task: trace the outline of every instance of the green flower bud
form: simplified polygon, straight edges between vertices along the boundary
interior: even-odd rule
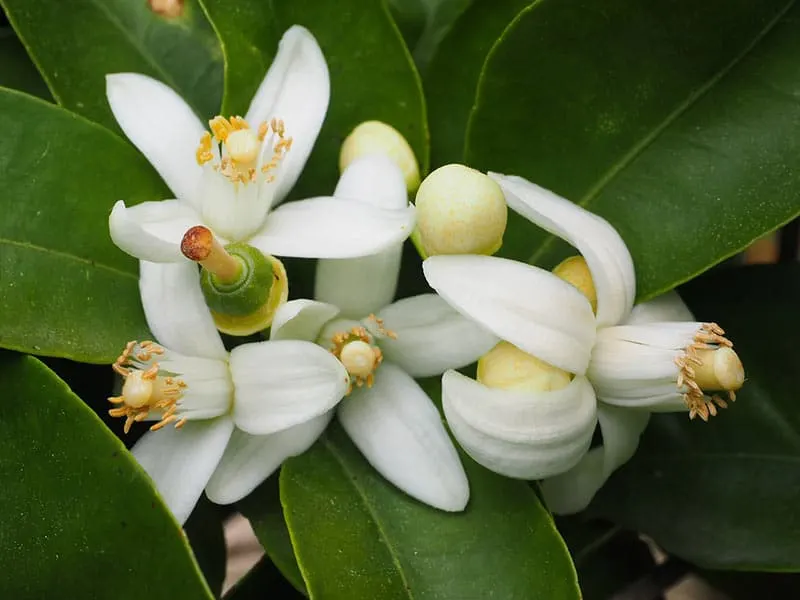
[[[493,254],[501,247],[507,221],[507,207],[503,193],[499,185],[486,175],[478,171],[459,164],[450,164],[435,170],[422,182],[416,196],[417,231],[411,238],[424,257],[442,254]]]
[[[343,172],[352,161],[362,156],[376,154],[384,154],[394,161],[402,171],[409,194],[413,194],[417,189],[420,183],[420,174],[416,158],[413,151],[405,138],[395,129],[389,125],[379,121],[368,121],[362,123],[355,128],[345,140],[341,148],[339,160],[340,172]]]

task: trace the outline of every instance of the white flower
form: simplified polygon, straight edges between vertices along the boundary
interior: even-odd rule
[[[290,203],[275,210],[270,210],[285,198],[301,172],[323,123],[329,100],[329,80],[326,62],[312,34],[296,25],[285,32],[274,61],[254,97],[244,119],[215,117],[210,123],[214,139],[184,101],[166,85],[140,74],[114,74],[107,77],[107,98],[121,129],[157,170],[178,199],[143,203],[129,208],[120,200],[114,207],[109,219],[112,240],[124,251],[144,261],[156,263],[180,263],[186,270],[197,268],[181,254],[180,241],[187,230],[196,225],[206,225],[222,243],[246,242],[268,255],[317,258],[348,258],[375,253],[406,238],[413,229],[413,207],[406,206],[388,212],[367,204],[322,197]]]
[[[451,370],[443,375],[443,402],[447,420],[456,438],[474,459],[491,469],[514,478],[535,479],[552,477],[575,467],[588,451],[598,417],[606,450],[589,454],[582,470],[603,473],[602,480],[633,454],[650,411],[686,411],[706,417],[725,401],[705,395],[703,390],[731,390],[740,388],[743,377],[741,365],[717,325],[690,321],[645,323],[630,320],[635,293],[635,277],[631,257],[622,239],[609,223],[572,203],[521,178],[490,174],[501,186],[510,207],[544,229],[568,241],[581,252],[590,271],[597,300],[596,317],[588,300],[577,288],[549,272],[523,263],[486,256],[437,256],[424,261],[425,278],[438,293],[462,314],[470,317],[521,350],[575,376],[566,387],[550,391],[493,389]],[[641,311],[657,314],[655,318],[692,319],[664,301]],[[715,366],[732,367],[727,376]],[[561,488],[568,491],[574,480]]]
[[[229,354],[224,348],[203,299],[199,286],[184,281],[177,296],[166,292],[154,306],[161,320],[175,323],[171,330],[164,330],[159,342],[130,343],[114,367],[125,378],[121,396],[109,399],[117,406],[110,411],[113,416],[127,417],[126,432],[133,422],[148,420],[159,421],[132,448],[134,456],[151,477],[165,501],[181,524],[187,519],[204,489],[212,501],[228,504],[247,495],[286,459],[307,449],[328,425],[330,411],[347,391],[348,374],[338,360],[312,343],[297,341],[265,342],[240,345]],[[181,265],[166,265],[158,272],[180,277]],[[142,263],[146,277],[152,263]]]
[[[378,255],[354,260],[321,260],[317,269],[316,300],[296,300],[283,305],[276,313],[270,336],[272,340],[293,339],[314,340],[340,358],[350,374],[352,389],[337,408],[338,419],[355,444],[377,471],[399,488],[420,501],[446,511],[463,511],[469,497],[468,482],[456,451],[431,400],[413,378],[439,375],[446,369],[464,366],[473,362],[496,343],[497,339],[472,321],[461,316],[435,294],[427,294],[390,303],[394,295],[399,270],[401,246],[397,245]],[[335,191],[335,196],[352,201],[367,199],[387,207],[402,206],[406,200],[406,188],[401,171],[387,158],[371,156],[356,159],[342,177]]]

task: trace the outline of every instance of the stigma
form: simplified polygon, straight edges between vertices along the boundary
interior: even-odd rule
[[[341,362],[350,376],[350,384],[346,393],[351,393],[354,382],[357,387],[371,387],[374,383],[375,373],[383,360],[383,354],[365,327],[361,326],[356,326],[347,331],[337,333],[331,338],[332,344],[330,350]],[[395,338],[395,333],[384,329],[380,320],[382,334]]]
[[[293,138],[287,137],[283,120],[274,118],[268,123],[263,121],[257,129],[253,130],[244,118],[234,116],[229,119],[221,116],[217,116],[209,121],[210,132],[203,132],[196,153],[196,159],[199,165],[209,164],[213,170],[218,172],[234,184],[244,184],[274,181],[276,170],[292,146]],[[261,159],[263,145],[271,133],[272,153],[270,158]]]
[[[159,371],[159,363],[153,360],[164,353],[164,349],[151,341],[136,342],[131,340],[111,368],[125,379],[120,396],[110,397],[109,402],[118,406],[109,410],[109,415],[113,417],[125,417],[124,432],[128,433],[134,423],[144,421],[154,412],[160,416],[160,420],[149,429],[155,431],[175,421],[175,428],[180,428],[186,423],[186,417],[180,418],[176,413],[179,407],[179,402],[187,386],[185,382],[171,374],[165,374]]]
[[[690,420],[698,416],[705,422],[709,416],[717,416],[717,408],[727,408],[729,402],[735,401],[736,396],[735,392],[741,388],[745,380],[744,370],[740,359],[732,347],[733,343],[724,336],[725,332],[716,323],[703,323],[695,335],[693,343],[687,346],[683,354],[675,358],[675,363],[678,368],[677,386],[683,393],[683,398],[689,411]],[[709,396],[705,392],[722,392]]]

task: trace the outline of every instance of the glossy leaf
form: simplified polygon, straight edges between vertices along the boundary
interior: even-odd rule
[[[0,352],[0,385],[4,391],[0,405],[0,502],[7,517],[0,531],[0,597],[21,599],[50,598],[114,598],[118,600],[193,600],[213,598],[199,571],[180,528],[154,490],[148,478],[122,444],[79,399],[55,375],[34,358]]]
[[[585,0],[542,1],[521,15],[494,46],[481,75],[475,109],[470,116],[466,152],[467,162],[478,168],[522,175],[604,216],[616,226],[631,249],[637,269],[639,299],[646,299],[685,281],[748,245],[751,241],[791,219],[800,209],[800,102],[800,72],[795,67],[800,45],[800,6],[786,0],[721,0],[654,3],[643,0],[612,0],[601,3]],[[548,265],[562,257],[565,249],[523,219],[514,218],[501,254]]]
[[[51,96],[47,87],[34,65],[28,56],[23,45],[10,28],[0,28],[0,60],[2,60],[3,68],[0,72],[0,86],[20,90],[39,97],[45,100],[51,100]]]
[[[157,78],[174,88],[190,104],[200,117],[212,117],[219,109],[222,84],[222,64],[219,43],[195,0],[184,0],[182,14],[172,18],[151,11],[148,0],[73,0],[69,2],[53,2],[49,0],[0,0],[12,24],[27,48],[59,104],[108,127],[117,128],[105,97],[105,74],[119,72],[138,72]]]
[[[277,42],[284,31],[294,24],[303,25],[313,33],[321,47],[329,67],[331,80],[331,100],[327,116],[313,152],[292,196],[301,197],[332,193],[338,178],[338,157],[341,144],[353,128],[363,121],[375,119],[389,123],[405,135],[415,152],[422,170],[427,169],[428,153],[426,115],[419,78],[398,30],[383,3],[372,0],[350,0],[346,3],[314,0],[279,0],[269,3],[258,0],[239,0],[234,11],[225,0],[202,0],[221,38],[225,54],[225,114],[239,114],[245,111],[277,50]]]
[[[794,335],[800,328],[800,264],[781,266],[755,267],[719,270],[680,289],[698,319],[718,322],[726,331],[744,363],[747,379],[734,404],[708,423],[688,420],[684,414],[654,415],[633,460],[616,473],[599,493],[589,511],[651,536],[665,550],[699,565],[712,568],[772,570],[800,570],[800,540],[793,526],[800,494],[800,413],[797,409],[797,392],[800,382],[800,353]]]
[[[458,19],[441,42],[424,76],[423,81],[428,105],[431,134],[431,158],[433,167],[464,160],[464,147],[467,123],[474,104],[480,73],[489,51],[516,15],[530,4],[530,0],[476,0]]]
[[[420,504],[393,487],[374,471],[336,424],[307,453],[286,462],[281,473],[281,499],[298,560],[312,599],[328,600],[360,598],[403,599],[452,599],[497,597],[506,600],[537,598],[580,598],[575,573],[565,547],[550,518],[526,483],[499,477],[467,460],[471,487],[471,500],[466,512],[460,514],[444,513]]]
[[[304,595],[308,596],[304,580],[297,565],[294,551],[280,502],[278,474],[274,474],[252,493],[238,503],[237,507],[245,517],[249,520],[258,539],[273,564],[294,587]]]
[[[0,299],[0,347],[91,362],[111,363],[127,341],[148,335],[139,299],[136,261],[119,251],[109,239],[107,219],[114,202],[120,198],[132,203],[163,198],[168,193],[160,179],[134,148],[103,128],[55,106],[17,92],[0,89],[0,128],[4,133],[0,142],[0,177],[5,184],[0,199],[0,279],[3,289]]]

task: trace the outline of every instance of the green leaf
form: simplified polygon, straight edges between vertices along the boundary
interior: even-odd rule
[[[4,67],[0,73],[0,86],[20,90],[39,97],[45,100],[51,100],[52,98],[46,85],[28,56],[23,45],[10,28],[0,28],[0,58]]]
[[[0,410],[0,503],[7,518],[0,532],[0,596],[19,600],[47,598],[114,598],[118,600],[194,600],[212,597],[178,525],[157,495],[146,475],[125,448],[67,386],[35,358],[0,352],[0,386],[4,390]]]
[[[295,588],[304,595],[308,595],[305,583],[298,567],[289,533],[280,502],[278,474],[269,478],[251,494],[237,503],[237,507],[250,522],[259,541],[274,565]]]
[[[223,510],[209,501],[205,497],[201,497],[184,526],[185,531],[194,554],[201,570],[209,586],[216,597],[221,596],[226,572],[227,553],[223,525]]]
[[[423,79],[430,117],[432,166],[436,167],[444,164],[463,161],[466,126],[475,101],[475,96],[480,74],[488,52],[515,16],[524,8],[530,4],[530,0],[476,0],[455,23],[441,43]]]
[[[87,362],[111,363],[127,341],[148,335],[138,293],[136,261],[119,251],[110,240],[107,219],[114,201],[124,198],[128,203],[163,198],[168,192],[158,176],[135,149],[107,130],[55,106],[17,92],[0,90],[0,173],[4,186],[0,201],[0,278],[4,290],[0,298],[0,347],[44,355],[59,356]]]
[[[363,121],[377,119],[392,125],[406,137],[417,156],[422,172],[428,168],[428,136],[424,101],[418,75],[401,37],[384,4],[373,0],[349,0],[345,2],[320,2],[316,0],[279,0],[269,3],[258,0],[240,0],[235,11],[223,0],[202,0],[222,41],[225,57],[224,114],[240,114],[244,112],[276,52],[278,38],[293,24],[304,25],[315,36],[321,47],[329,67],[331,80],[331,100],[325,122],[305,170],[291,197],[305,197],[332,193],[338,178],[338,157],[341,144],[353,128]]]
[[[747,246],[752,240],[790,220],[800,209],[800,105],[794,97],[800,83],[796,60],[800,47],[800,5],[786,0],[712,0],[700,3],[690,0],[656,3],[645,0],[612,0],[600,3],[588,0],[543,0],[521,14],[493,48],[482,73],[467,136],[466,159],[473,167],[521,175],[604,216],[618,229],[631,250],[637,270],[639,300],[647,299],[687,280]],[[550,266],[564,255],[565,245],[556,245],[541,231],[519,217],[512,220],[501,254]]]
[[[701,566],[712,568],[769,570],[800,570],[800,538],[791,524],[795,522],[800,488],[800,413],[797,408],[798,369],[800,354],[794,335],[800,328],[800,265],[721,269],[686,286],[680,291],[699,320],[718,322],[726,331],[744,364],[747,378],[735,404],[708,422],[689,421],[684,413],[654,416],[633,459],[609,480],[590,507],[590,512],[651,536],[664,549]]]
[[[200,117],[212,117],[219,109],[222,84],[222,59],[218,41],[195,0],[184,0],[182,16],[170,18],[156,14],[149,7],[148,0],[72,0],[68,2],[53,2],[49,0],[0,0],[13,26],[25,45],[59,104],[101,124],[118,129],[105,97],[105,74],[120,72],[142,73],[159,79],[173,88],[188,102]]]
[[[360,598],[403,599],[454,599],[495,597],[510,600],[579,598],[576,576],[565,547],[552,522],[533,491],[524,482],[502,478],[465,459],[471,486],[471,501],[465,513],[446,513],[427,507],[400,492],[374,471],[336,424],[308,452],[285,463],[280,478],[282,503],[298,560],[312,599],[328,600]]]

